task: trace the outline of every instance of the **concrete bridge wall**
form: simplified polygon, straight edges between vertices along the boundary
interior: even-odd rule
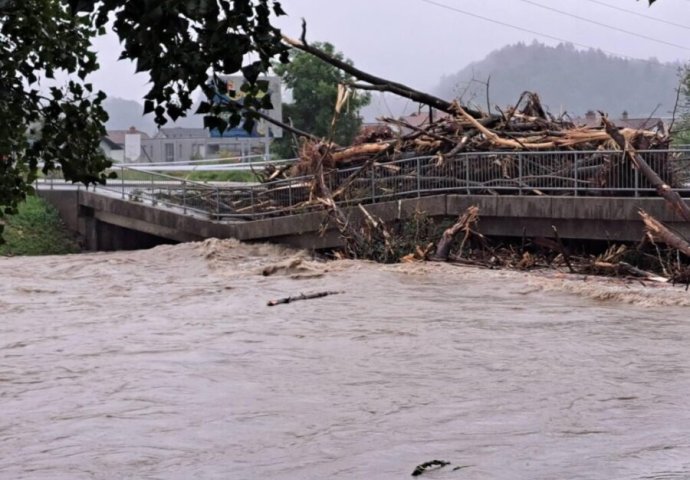
[[[42,190],[38,193],[57,207],[68,226],[81,234],[85,247],[92,250],[104,250],[144,248],[160,243],[195,241],[211,237],[234,238],[245,241],[267,241],[281,243],[301,248],[318,249],[336,247],[342,245],[342,240],[333,228],[327,228],[325,235],[319,235],[327,218],[324,212],[317,212],[251,221],[221,222],[185,214],[180,211],[156,207],[92,192],[69,190]],[[456,217],[472,204],[480,207],[480,230],[487,235],[504,236],[553,236],[551,225],[556,225],[562,238],[577,239],[638,241],[643,236],[643,226],[637,213],[640,207],[690,238],[690,224],[684,222],[659,198],[495,196],[456,195],[448,194],[378,203],[366,206],[368,211],[386,221],[408,218],[417,210],[434,217]],[[354,222],[360,221],[363,213],[357,208],[349,208],[344,210]]]

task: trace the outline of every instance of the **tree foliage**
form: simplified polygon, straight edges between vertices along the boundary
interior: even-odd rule
[[[54,1],[40,0],[0,1],[0,209],[0,215],[15,212],[18,204],[31,190],[31,183],[36,177],[40,161],[45,172],[60,164],[67,178],[84,183],[105,182],[103,170],[109,165],[98,146],[104,131],[103,124],[108,117],[100,104],[106,96],[101,92],[93,92],[92,86],[83,80],[98,67],[95,53],[89,48],[96,31],[88,16],[71,14],[67,5]],[[51,81],[59,71],[73,74],[73,78],[61,85]]]
[[[349,144],[358,133],[362,123],[359,110],[370,103],[370,94],[358,94],[350,98],[348,107],[339,114],[333,133],[331,127],[335,109],[339,84],[353,82],[353,78],[335,67],[326,63],[307,53],[300,51],[292,51],[289,63],[275,66],[274,70],[282,79],[283,83],[291,93],[292,102],[283,105],[283,114],[286,124],[291,122],[294,127],[319,137],[330,138],[337,143],[343,145]],[[275,147],[276,152],[284,156],[294,156],[291,137],[287,134]],[[332,44],[314,42],[314,46],[343,61],[344,57],[341,52],[337,52]],[[347,63],[352,64],[352,60],[346,59]]]
[[[153,112],[158,126],[184,115],[192,106],[191,93],[200,86],[211,99],[216,88],[224,88],[219,81],[209,82],[209,75],[242,72],[247,79],[245,106],[267,108],[270,103],[268,98],[256,99],[257,93],[267,87],[257,79],[260,73],[267,71],[274,57],[287,62],[287,49],[281,42],[280,32],[271,23],[272,17],[284,14],[279,2],[270,0],[0,0],[0,215],[16,212],[18,203],[30,192],[40,165],[45,173],[59,166],[68,180],[88,184],[105,182],[106,176],[102,172],[110,165],[99,148],[107,115],[101,106],[106,94],[94,90],[86,78],[99,67],[91,43],[111,22],[123,45],[121,58],[133,60],[139,72],[149,72],[150,89],[145,98],[145,113]],[[205,121],[209,127],[224,129],[253,119],[250,113],[240,111],[238,106],[228,105],[221,108],[232,110],[228,121],[210,115]],[[198,113],[218,114],[221,107],[206,101]]]

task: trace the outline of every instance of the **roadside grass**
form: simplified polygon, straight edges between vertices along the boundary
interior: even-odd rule
[[[252,171],[244,171],[234,170],[232,171],[171,171],[161,172],[165,175],[191,181],[202,182],[255,182],[259,181],[257,176]],[[110,182],[115,182],[119,179],[138,181],[151,181],[152,175],[146,172],[125,169],[124,171],[112,169],[118,175],[117,179],[111,179]],[[154,181],[157,176],[153,175]]]
[[[34,196],[30,196],[19,207],[19,213],[4,218],[5,226],[3,237],[6,243],[0,245],[0,255],[52,255],[78,253],[80,249],[74,237],[64,225],[57,211],[43,200]]]

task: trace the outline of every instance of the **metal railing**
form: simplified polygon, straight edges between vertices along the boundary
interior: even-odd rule
[[[324,180],[334,194],[335,200],[342,205],[366,203],[444,193],[472,194],[640,196],[654,194],[654,189],[647,179],[641,176],[620,151],[557,152],[487,152],[459,154],[450,158],[439,156],[419,156],[361,167],[334,170],[325,175]],[[127,200],[140,201],[219,219],[252,219],[284,214],[306,212],[318,207],[309,201],[314,183],[312,175],[260,184],[232,183],[204,183],[121,165],[114,168],[119,178],[96,188]],[[684,194],[690,194],[690,149],[638,151],[665,182]]]

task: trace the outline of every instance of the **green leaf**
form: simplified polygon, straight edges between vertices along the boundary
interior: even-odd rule
[[[286,15],[286,13],[282,8],[281,3],[276,1],[276,2],[273,3],[273,7],[274,13],[276,16],[281,16]]]

